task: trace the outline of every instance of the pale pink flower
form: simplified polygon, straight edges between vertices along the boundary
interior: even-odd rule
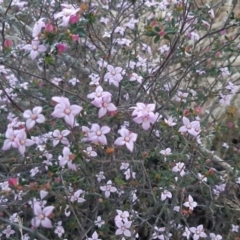
[[[142,84],[143,77],[138,75],[139,74],[133,73],[130,75],[130,81],[136,81],[140,84]]]
[[[54,208],[53,206],[49,206],[42,209],[39,204],[34,204],[33,209],[35,216],[31,221],[32,226],[36,228],[40,226],[40,225],[46,228],[51,228],[53,227],[51,222],[49,218],[48,218],[49,216],[52,212]]]
[[[120,82],[123,78],[121,74],[121,72],[124,70],[120,67],[116,67],[115,69],[112,65],[108,65],[107,68],[108,72],[104,75],[104,79],[108,80],[110,84],[112,84],[116,86],[117,87],[119,87],[119,84]]]
[[[172,154],[171,151],[171,150],[172,149],[168,148],[164,150],[159,151],[161,152],[159,153],[165,156],[168,156]]]
[[[87,201],[83,198],[79,196],[81,195],[84,195],[85,192],[84,191],[80,189],[81,190],[77,190],[70,198],[70,201],[73,202],[78,201],[76,202],[80,203]]]
[[[33,61],[40,53],[47,51],[46,50],[48,49],[43,45],[38,45],[41,43],[37,40],[32,40],[31,44],[28,44],[21,48],[28,51],[30,51],[30,56]]]
[[[90,99],[93,99],[105,97],[111,97],[112,94],[108,92],[104,92],[102,87],[101,86],[97,86],[95,92],[89,94],[86,96]]]
[[[166,45],[161,46],[158,50],[160,50],[161,54],[165,53],[163,52],[167,52],[171,49],[170,48],[169,46],[165,44]]]
[[[121,145],[119,146],[125,145],[126,145],[126,146],[131,152],[133,151],[134,143],[137,139],[137,134],[135,133],[130,132],[130,131],[125,128],[121,128],[118,132],[121,136],[122,137],[117,138],[114,143],[116,145]]]
[[[6,139],[7,138],[4,142],[2,149],[4,151],[5,151],[11,148],[11,147],[18,148],[18,146],[15,140],[16,136],[18,131],[16,130],[11,129],[13,128],[8,128],[5,134]]]
[[[34,176],[41,171],[39,171],[39,167],[34,167],[34,168],[30,170],[31,175],[30,173],[31,177],[35,177]]]
[[[223,77],[226,76],[230,75],[230,73],[227,67],[222,67],[224,68],[220,68],[220,72],[221,71]]]
[[[238,92],[239,86],[234,85],[233,83],[229,81],[227,86],[225,88],[231,91],[231,94],[236,94],[237,90]]]
[[[190,32],[188,35],[189,38],[194,41],[198,41],[200,38],[200,36],[196,33],[194,32]]]
[[[92,104],[97,107],[100,108],[98,113],[98,117],[100,118],[104,116],[108,111],[111,112],[115,111],[117,110],[116,106],[112,103],[111,102],[111,96],[107,96],[109,97],[95,98],[92,102]]]
[[[77,105],[70,105],[69,99],[64,97],[54,97],[52,98],[55,102],[56,100],[58,103],[55,107],[54,111],[51,115],[56,118],[64,118],[65,122],[72,127],[74,127],[75,121],[75,116],[79,114],[81,111],[82,109],[83,108]]]
[[[199,227],[198,225],[196,229],[196,227],[191,227],[190,230],[194,235],[193,238],[193,240],[198,240],[200,238],[206,238],[207,236],[204,232],[203,225],[199,225]]]
[[[88,140],[93,142],[93,143],[97,144],[101,143],[99,144],[107,145],[107,140],[105,134],[109,133],[111,129],[107,126],[104,126],[100,128],[101,127],[97,124],[92,124],[91,131],[88,135]]]
[[[180,91],[178,91],[176,96],[175,99],[177,102],[182,102],[186,103],[186,98],[187,98],[189,94],[188,93],[184,93]]]
[[[116,221],[120,221],[127,222],[130,215],[128,211],[126,211],[116,210],[118,215],[116,216],[114,220]]]
[[[184,176],[185,174],[184,168],[185,170],[185,164],[183,162],[180,162],[176,163],[176,164],[172,169],[173,172],[180,172],[180,176]]]
[[[87,147],[87,149],[82,151],[89,157],[96,157],[97,155],[98,154],[94,151],[93,150],[91,146],[89,147]]]
[[[114,31],[114,33],[120,33],[123,37],[125,30],[125,28],[121,27],[122,26],[117,26]]]
[[[56,85],[59,86],[59,83],[63,81],[63,79],[55,77],[55,78],[52,79],[51,82]]]
[[[64,147],[63,150],[63,156],[59,156],[58,158],[59,162],[59,165],[63,167],[63,166],[67,165],[69,169],[71,169],[75,171],[77,170],[77,169],[76,165],[72,163],[72,160],[74,160],[74,154],[72,154],[72,153],[68,147]]]
[[[232,227],[231,232],[238,232],[239,230],[239,226],[237,225],[232,224]]]
[[[69,142],[67,138],[65,137],[67,136],[71,133],[70,132],[69,130],[64,130],[60,132],[58,129],[56,131],[55,129],[52,135],[54,137],[53,141],[53,145],[54,147],[60,142],[65,145],[69,145]]]
[[[66,205],[64,212],[65,216],[68,217],[70,216],[71,212],[72,211],[68,211],[69,209],[69,205]]]
[[[128,229],[131,227],[132,223],[132,221],[128,221],[124,222],[120,221],[115,221],[115,223],[118,228],[119,229],[117,229],[115,234],[118,235],[123,235],[127,237],[131,237],[131,231]]]
[[[213,233],[210,233],[211,240],[222,240],[222,236],[221,235],[217,235]]]
[[[65,232],[65,231],[62,225],[62,221],[60,221],[59,220],[58,225],[55,230],[55,231],[53,232],[57,234],[60,239],[62,236]]]
[[[131,178],[135,179],[136,177],[136,172],[134,172],[129,169],[127,169],[124,173],[126,180],[129,180]]]
[[[132,107],[129,109],[134,109],[133,113],[132,111],[132,116],[141,117],[143,117],[148,114],[155,111],[155,106],[157,105],[153,104],[150,104],[138,103],[137,102],[136,107]]]
[[[220,95],[221,99],[219,101],[220,104],[223,105],[230,105],[232,97],[232,95],[223,95],[221,92]]]
[[[167,125],[171,127],[171,126],[175,126],[176,124],[171,116],[170,118],[169,116],[169,119],[164,119],[164,121]]]
[[[142,57],[138,55],[137,57],[138,61],[136,64],[137,67],[143,67],[141,68],[146,69],[147,65],[147,58],[142,58]]]
[[[202,173],[198,173],[197,175],[199,180],[200,180],[200,183],[205,182],[207,182],[207,177],[206,176],[201,174]]]
[[[191,233],[189,229],[190,228],[185,227],[185,231],[183,232],[182,236],[185,236],[188,240],[190,237]]]
[[[124,26],[130,28],[130,29],[134,29],[135,28],[135,24],[138,23],[139,20],[137,19],[131,18],[128,22],[124,24]]]
[[[105,175],[104,177],[104,172],[102,171],[100,171],[97,175],[96,173],[97,181],[100,182],[102,182],[100,181],[106,179]]]
[[[147,130],[149,129],[151,125],[149,124],[152,124],[156,122],[160,114],[152,112],[155,110],[155,104],[150,104],[138,103],[135,105],[137,105],[136,107],[132,107],[129,109],[134,109],[132,113],[132,116],[137,116],[132,120],[135,122],[139,124],[142,124],[142,128],[145,130]]]
[[[164,190],[161,194],[161,200],[163,201],[167,199],[168,197],[169,199],[172,198],[172,193],[170,191],[166,190]]]
[[[192,210],[197,206],[197,202],[194,201],[191,195],[188,196],[188,201],[187,201],[183,204],[184,206],[190,208],[188,209]]]
[[[28,234],[24,234],[21,240],[30,240],[30,236]]]
[[[69,80],[69,84],[70,83],[74,86],[79,82],[80,82],[77,78],[73,78]]]
[[[120,170],[127,170],[129,167],[129,163],[123,162],[122,164],[121,162]]]
[[[102,228],[100,227],[106,223],[104,222],[106,221],[102,220],[101,216],[98,216],[96,221],[94,221],[95,225],[99,226],[98,227],[98,228]]]
[[[102,239],[98,238],[98,235],[96,231],[93,233],[91,238],[87,238],[86,240],[100,240]]]
[[[40,18],[34,25],[32,32],[32,37],[34,38],[38,38],[40,36],[42,28],[43,28],[45,27],[44,18]]]
[[[80,8],[75,9],[72,5],[66,4],[61,4],[62,8],[63,8],[62,11],[54,15],[54,19],[62,18],[62,23],[59,25],[64,26],[68,26],[69,22],[71,17],[77,14],[80,9]]]
[[[163,234],[161,234],[165,231],[165,227],[158,228],[156,225],[154,228],[154,232],[152,236],[153,239],[165,240],[165,238]]]
[[[114,187],[112,186],[112,182],[110,179],[105,186],[100,186],[101,191],[106,192],[104,193],[106,198],[109,198],[111,193],[111,192],[115,192],[117,191],[116,187]]]
[[[5,230],[2,231],[2,233],[6,235],[6,238],[8,238],[16,232],[10,228],[12,227],[9,225],[8,225]]]
[[[214,19],[215,18],[215,14],[213,9],[210,9],[208,12],[211,18]]]
[[[145,130],[148,130],[151,126],[151,124],[154,124],[157,120],[159,116],[159,114],[158,113],[148,112],[150,113],[143,115],[145,116],[136,117],[132,120],[135,122],[139,124],[142,124],[142,128]]]
[[[27,139],[27,137],[26,133],[24,129],[20,129],[22,130],[19,130],[16,136],[15,141],[17,145],[17,147],[19,151],[23,156],[24,154],[26,149],[26,145],[28,147],[33,145],[34,143],[34,141],[29,139]]]
[[[98,74],[95,74],[93,73],[89,75],[89,77],[91,80],[92,81],[88,84],[93,85],[94,85],[98,86],[99,84],[100,78]]]
[[[184,126],[180,127],[179,132],[184,133],[188,132],[190,134],[195,137],[201,132],[200,128],[200,124],[199,121],[194,121],[190,122],[189,118],[183,117],[183,122]]]
[[[84,139],[83,137],[82,142],[86,142],[91,140],[88,139],[89,134],[91,131],[92,130],[85,126],[82,126],[82,132],[84,136]]]
[[[32,110],[28,110],[24,111],[23,116],[25,118],[27,118],[26,125],[27,129],[31,129],[36,123],[41,123],[45,122],[45,117],[41,114],[40,114],[42,111],[42,107],[38,106],[40,107],[36,107],[31,111]]]
[[[106,24],[107,25],[110,20],[109,18],[101,17],[100,20],[100,22]]]

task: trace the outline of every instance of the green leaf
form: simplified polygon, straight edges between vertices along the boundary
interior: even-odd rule
[[[158,34],[154,39],[154,43],[156,43],[160,40],[160,36]]]
[[[145,35],[148,36],[153,37],[157,35],[157,33],[153,31],[152,31],[145,32]]]
[[[114,182],[118,185],[124,185],[127,183],[125,181],[117,177],[115,177]]]
[[[46,64],[52,65],[54,62],[53,58],[49,55],[45,56],[45,59],[44,60]]]

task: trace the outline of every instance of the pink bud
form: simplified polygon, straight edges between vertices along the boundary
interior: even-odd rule
[[[75,16],[71,16],[69,20],[69,23],[72,24],[77,23],[79,20],[79,16],[77,15],[73,15]]]
[[[18,184],[18,178],[11,178],[8,180],[9,186],[17,186]]]
[[[185,109],[183,112],[184,117],[185,116],[188,116],[190,112],[189,109]]]
[[[220,57],[221,53],[222,52],[218,52],[214,55],[217,57]]]
[[[62,43],[59,43],[57,46],[58,53],[61,54],[66,51],[67,47],[67,45]]]
[[[159,33],[160,36],[164,37],[166,34],[167,33],[163,30],[162,29]]]
[[[194,108],[194,112],[197,114],[201,114],[202,112],[202,108],[199,106],[198,106]]]
[[[55,182],[58,183],[62,182],[61,181],[61,180],[58,176],[56,179],[55,177]]]
[[[110,116],[115,116],[116,115],[116,111],[109,111]]]
[[[72,40],[77,42],[77,41],[81,40],[80,39],[79,35],[75,34],[72,34],[71,36]]]
[[[152,27],[155,27],[157,25],[157,21],[154,21],[150,23],[151,28]]]
[[[45,32],[53,32],[54,30],[54,26],[52,24],[48,23],[45,25]]]
[[[234,124],[231,122],[230,121],[227,125],[228,128],[232,128]]]
[[[4,47],[7,48],[11,48],[12,44],[13,46],[13,41],[8,39],[5,39],[4,43]]]

